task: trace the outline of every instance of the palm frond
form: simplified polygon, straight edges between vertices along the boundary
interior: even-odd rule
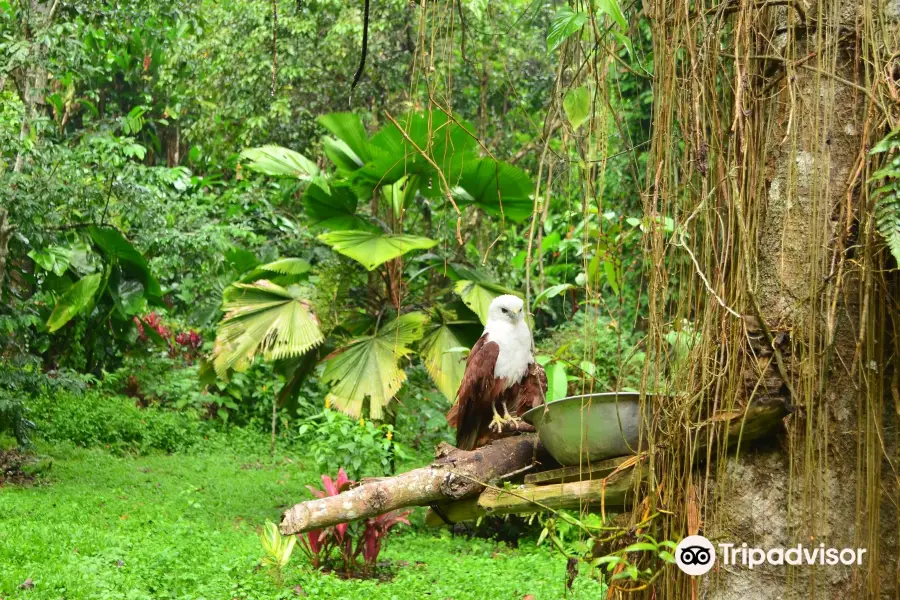
[[[266,359],[272,360],[301,355],[321,343],[324,339],[316,318],[310,310],[310,303],[301,296],[299,287],[290,286],[286,289],[267,280],[261,280],[251,284],[233,284],[239,293],[232,295],[222,307],[226,314],[219,325],[213,355],[213,362],[218,376],[224,376],[228,370],[251,361],[257,352],[262,352]]]
[[[398,361],[410,353],[409,345],[422,338],[427,317],[421,313],[409,313],[398,318],[382,327],[373,335],[355,339],[329,356],[326,360],[322,380],[332,386],[327,398],[335,407],[354,417],[361,416],[365,397],[370,399],[370,419],[383,419],[384,409],[400,388],[407,378]]]

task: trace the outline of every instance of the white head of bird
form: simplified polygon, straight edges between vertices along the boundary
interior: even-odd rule
[[[508,322],[514,325],[520,322],[524,322],[524,304],[523,300],[516,296],[507,294],[499,296],[492,301],[488,310],[488,325],[491,321],[502,322]]]
[[[534,361],[532,351],[532,336],[525,318],[524,303],[519,297],[511,295],[503,295],[494,299],[489,306],[485,332],[489,341],[496,342],[500,348],[493,376],[506,379],[509,385],[522,379],[527,372],[530,364]]]

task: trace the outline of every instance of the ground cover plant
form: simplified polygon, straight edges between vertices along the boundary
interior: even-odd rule
[[[200,452],[121,457],[99,449],[84,449],[65,444],[37,447],[53,463],[31,486],[0,486],[0,597],[11,599],[106,598],[237,598],[244,599],[297,598],[394,598],[401,600],[426,598],[519,599],[530,593],[536,598],[563,598],[566,565],[548,549],[523,542],[515,552],[505,544],[425,529],[419,524],[388,536],[374,570],[382,578],[350,579],[314,571],[297,548],[277,581],[262,562],[265,554],[259,538],[266,520],[278,521],[280,509],[309,494],[305,485],[322,485],[313,463],[293,453],[280,453],[270,460],[267,439],[258,435],[251,439],[224,439]],[[570,598],[596,598],[603,591],[599,583],[580,577]]]

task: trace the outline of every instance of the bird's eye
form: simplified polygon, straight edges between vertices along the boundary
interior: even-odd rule
[[[508,312],[508,310],[504,308],[501,308],[502,312],[505,314],[509,313]]]

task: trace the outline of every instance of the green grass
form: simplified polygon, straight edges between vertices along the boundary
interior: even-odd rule
[[[525,540],[517,550],[483,540],[471,540],[425,529],[410,529],[389,538],[381,557],[394,563],[395,577],[389,582],[350,580],[310,571],[298,549],[286,570],[284,585],[278,586],[267,572],[257,569],[262,551],[257,535],[266,519],[277,521],[283,508],[310,496],[303,485],[318,483],[318,475],[304,469],[303,460],[283,456],[273,461],[257,450],[230,451],[220,440],[214,453],[118,457],[101,450],[86,450],[63,445],[39,448],[53,465],[37,486],[26,488],[0,487],[0,599],[205,599],[296,598],[293,588],[300,585],[310,598],[375,599],[519,599],[530,593],[538,600],[563,597],[565,558]],[[570,598],[601,598],[601,584],[580,577]],[[19,586],[30,577],[34,589],[20,591]],[[402,560],[410,566],[396,566]]]

